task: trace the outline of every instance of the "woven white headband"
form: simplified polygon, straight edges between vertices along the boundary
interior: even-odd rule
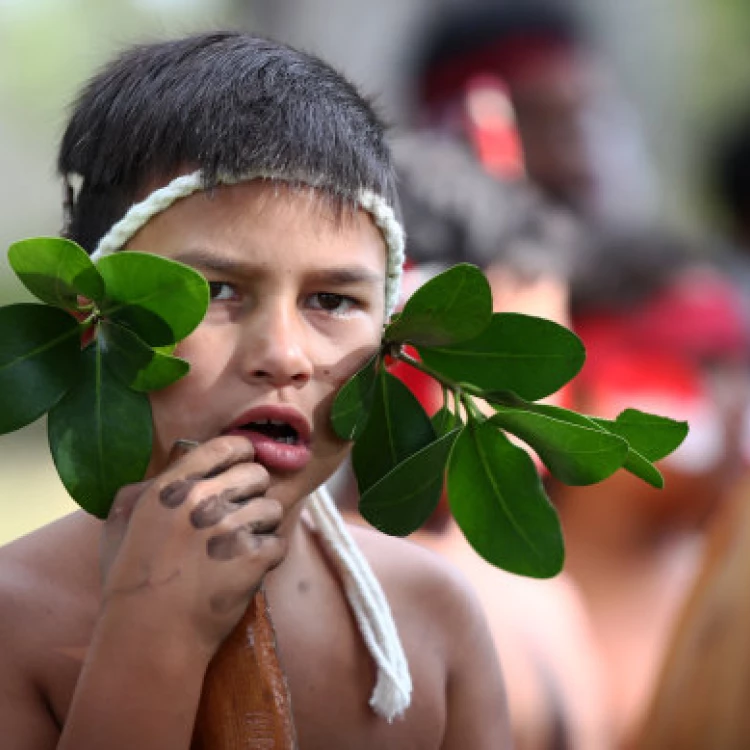
[[[115,223],[101,239],[92,257],[93,261],[120,250],[152,217],[168,208],[177,200],[190,195],[204,188],[202,173],[197,171],[175,178],[165,186],[154,191],[143,200],[131,206],[122,219]],[[385,292],[386,319],[393,313],[399,299],[401,281],[404,259],[404,232],[391,207],[383,197],[369,190],[361,190],[356,196],[357,204],[369,213],[382,233],[388,249]],[[290,180],[288,178],[267,173],[256,173],[237,178],[219,176],[216,182],[229,185],[256,179]],[[74,176],[68,175],[68,184],[73,184]]]

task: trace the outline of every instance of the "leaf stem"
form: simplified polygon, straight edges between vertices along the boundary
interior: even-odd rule
[[[480,422],[484,422],[486,418],[474,401],[473,397],[469,394],[465,393],[460,394],[461,401],[467,414],[467,421]]]
[[[437,371],[407,353],[400,347],[392,347],[389,352],[390,356],[403,362],[421,371],[435,379],[441,386],[445,395],[448,390],[453,393],[455,402],[456,414],[460,416],[462,406],[468,421],[483,422],[486,418],[474,402],[472,396],[485,397],[485,391],[469,383],[453,381]]]
[[[484,397],[484,390],[477,387],[469,383],[455,381],[449,378],[408,354],[403,349],[394,347],[388,352],[391,356],[430,376],[443,386],[453,391],[469,393],[480,397]]]
[[[89,316],[83,320],[79,321],[79,326],[82,331],[86,331],[93,326],[99,321],[100,317],[99,311],[95,308],[93,312]]]

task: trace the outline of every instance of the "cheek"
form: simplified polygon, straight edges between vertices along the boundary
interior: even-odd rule
[[[333,391],[338,391],[378,350],[380,341],[371,337],[368,339],[358,338],[357,343],[349,347],[342,347],[324,361],[320,361],[316,369],[319,381],[326,383]]]
[[[207,326],[202,326],[178,345],[174,354],[188,362],[190,366],[187,375],[163,392],[178,393],[184,398],[192,394],[198,394],[204,391],[208,391],[226,369],[234,351],[235,341],[230,337],[217,335],[217,330]]]
[[[317,369],[316,378],[321,388],[321,397],[314,410],[314,421],[318,430],[322,432],[328,441],[343,446],[349,446],[348,442],[340,440],[335,434],[330,423],[330,414],[335,399],[342,386],[379,350],[379,340],[371,340],[364,344],[360,343],[356,348],[342,356],[339,351],[339,359],[331,358],[327,363],[320,363]]]
[[[154,427],[155,450],[171,449],[171,443],[178,438],[198,438],[197,432],[194,436],[186,433],[196,430],[195,424],[203,423],[202,417],[211,402],[210,394],[225,367],[226,356],[223,351],[221,343],[199,330],[179,344],[174,353],[189,362],[191,368],[184,377],[168,387],[150,394]],[[185,404],[192,404],[194,408],[186,409]],[[206,352],[210,352],[212,356],[206,356]]]

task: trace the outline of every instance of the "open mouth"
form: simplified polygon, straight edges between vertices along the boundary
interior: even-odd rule
[[[299,432],[288,423],[281,420],[267,419],[252,421],[242,426],[240,429],[265,435],[276,442],[289,445],[298,445],[300,442]]]
[[[237,419],[224,433],[239,435],[252,442],[255,452],[255,460],[270,470],[285,472],[292,472],[302,470],[312,457],[311,440],[311,426],[299,410],[283,405],[262,405],[249,410]]]

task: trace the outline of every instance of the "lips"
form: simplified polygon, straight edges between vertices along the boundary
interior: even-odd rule
[[[242,414],[225,430],[224,434],[240,435],[247,438],[254,445],[256,461],[270,470],[285,472],[299,471],[306,466],[312,455],[310,446],[311,428],[306,418],[296,409],[292,407],[276,405],[267,405],[254,408]]]

